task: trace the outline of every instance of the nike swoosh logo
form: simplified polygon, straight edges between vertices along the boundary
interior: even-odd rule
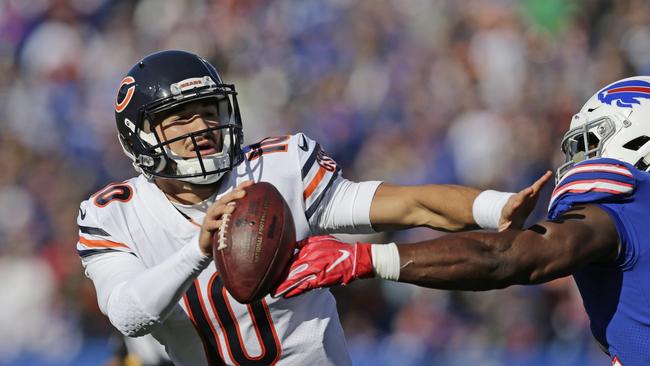
[[[300,149],[301,149],[306,152],[309,150],[308,145],[306,139],[304,135],[302,135],[302,143],[298,145]]]
[[[285,289],[280,292],[273,294],[272,295],[273,298],[277,298],[282,296],[288,292],[299,286],[303,283],[309,281],[311,281],[317,278],[317,276],[312,274],[302,279]]]
[[[329,272],[342,262],[347,259],[350,255],[350,252],[345,250],[340,250],[339,248],[339,252],[342,254],[325,270],[326,273]]]
[[[588,108],[587,112],[588,110],[588,112],[592,112],[600,107],[601,106],[597,106],[593,108]]]
[[[309,265],[306,263],[305,263],[301,265],[292,270],[287,277],[287,279],[290,279],[294,277],[298,274],[302,272],[307,269]]]
[[[81,209],[82,208],[79,208],[79,212],[80,214],[81,220],[84,220],[86,216],[86,211]]]

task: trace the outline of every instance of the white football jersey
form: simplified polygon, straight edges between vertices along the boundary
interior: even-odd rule
[[[213,263],[201,272],[170,315],[150,333],[165,347],[176,366],[257,365],[349,365],[350,361],[334,298],[327,289],[316,290],[291,299],[275,299],[268,296],[261,301],[247,305],[236,302],[224,288]],[[347,196],[334,194],[335,187],[344,182],[337,164],[324,154],[317,143],[301,134],[266,139],[244,149],[246,160],[220,180],[217,199],[245,180],[270,182],[278,189],[290,207],[296,228],[297,239],[324,232],[372,232],[369,222],[369,206],[379,182],[362,182],[351,200]],[[80,228],[77,249],[87,273],[94,260],[106,253],[122,253],[136,257],[147,267],[155,266],[189,243],[195,246],[200,223],[177,210],[155,184],[141,175],[123,182],[111,184],[81,203],[78,224]],[[353,211],[345,223],[335,211],[337,205]],[[338,223],[333,227],[331,216],[337,216]],[[94,278],[95,286],[101,286],[101,282]],[[340,202],[343,198],[357,203]]]

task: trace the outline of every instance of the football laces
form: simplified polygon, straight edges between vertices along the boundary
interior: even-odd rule
[[[221,218],[222,220],[221,226],[220,226],[219,230],[218,245],[217,250],[222,250],[226,248],[227,248],[226,240],[225,236],[228,228],[228,224],[230,219],[230,214],[228,213],[224,213]]]

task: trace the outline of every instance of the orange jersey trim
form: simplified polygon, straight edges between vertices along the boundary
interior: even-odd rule
[[[128,248],[128,246],[122,243],[115,242],[107,240],[90,240],[80,236],[79,238],[79,242],[89,247],[96,248],[111,248],[115,247]]]
[[[308,185],[303,194],[303,196],[304,200],[308,200],[306,199],[311,196],[321,182],[327,170],[321,166],[318,171],[314,177]]]

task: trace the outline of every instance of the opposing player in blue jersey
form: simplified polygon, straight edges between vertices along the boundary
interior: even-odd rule
[[[562,141],[562,147],[567,159],[557,172],[558,183],[553,193],[547,220],[525,230],[509,230],[499,233],[479,233],[453,234],[438,239],[410,245],[403,245],[343,244],[328,236],[314,237],[304,241],[287,280],[279,286],[276,293],[289,297],[314,288],[348,283],[354,279],[374,276],[433,288],[467,290],[488,290],[516,284],[535,284],[572,274],[579,288],[594,336],[611,358],[613,365],[635,366],[650,365],[650,172],[650,77],[633,77],[610,84],[594,95],[572,119],[570,129]],[[349,256],[340,254],[349,249]]]

